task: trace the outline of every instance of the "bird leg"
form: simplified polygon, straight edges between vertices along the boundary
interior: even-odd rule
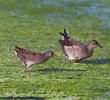
[[[75,60],[74,64],[81,64],[77,61],[79,60]]]
[[[69,60],[69,64],[71,64],[71,60]]]
[[[77,62],[80,60],[75,60],[75,63],[74,64],[78,65],[78,64],[82,65],[86,65],[87,64]]]
[[[29,67],[26,63],[25,66],[24,70],[20,71],[23,72],[27,71],[27,70]]]

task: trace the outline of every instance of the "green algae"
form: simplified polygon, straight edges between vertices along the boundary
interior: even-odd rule
[[[80,100],[93,100],[110,99],[110,71],[109,73],[110,67],[110,50],[109,43],[110,39],[109,28],[110,24],[109,23],[110,15],[109,17],[110,11],[110,4],[109,0],[104,1],[100,0],[99,1],[95,0],[52,0],[10,0],[6,1],[4,0],[0,0],[0,60],[0,98],[13,97],[41,97],[47,99],[68,99],[73,100],[71,99]],[[69,31],[70,36],[87,44],[90,40],[94,39],[99,41],[99,42],[103,47],[103,49],[95,48],[94,53],[92,57],[80,62],[88,64],[86,65],[75,65],[74,63],[70,65],[61,50],[60,45],[57,41],[62,38],[58,33],[64,29],[65,27]],[[20,72],[24,67],[17,58],[14,53],[14,43],[24,48],[25,48],[40,52],[44,52],[49,50],[53,50],[57,55],[57,57],[52,58],[48,60],[48,62],[30,67],[28,72],[22,73]]]

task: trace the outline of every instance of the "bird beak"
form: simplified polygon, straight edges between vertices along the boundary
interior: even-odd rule
[[[97,44],[98,47],[103,48],[98,42],[98,46]]]
[[[52,55],[55,57],[56,55],[57,54]]]

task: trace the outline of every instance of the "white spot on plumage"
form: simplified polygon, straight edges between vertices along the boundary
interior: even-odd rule
[[[65,49],[68,49],[79,48],[79,46],[73,45],[71,46],[64,46]]]
[[[16,55],[17,57],[17,52],[15,51],[14,51]]]
[[[34,64],[36,64],[34,63],[36,62],[28,61],[26,62],[28,66],[30,66]]]
[[[75,60],[75,57],[74,57],[70,55],[69,57],[68,55],[69,60]]]
[[[69,37],[69,33],[67,29],[66,31]]]
[[[64,36],[62,36],[62,40],[64,40]]]

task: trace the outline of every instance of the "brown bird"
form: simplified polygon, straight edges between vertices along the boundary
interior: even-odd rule
[[[91,40],[87,45],[79,41],[75,40],[74,39],[69,37],[68,32],[67,33],[66,29],[64,29],[64,33],[60,32],[60,33],[63,37],[62,40],[59,40],[60,43],[64,54],[65,54],[66,58],[67,56],[71,63],[71,60],[79,61],[79,60],[87,58],[92,56],[93,52],[93,48],[96,46],[100,47],[101,48],[103,47],[98,43],[99,42],[95,40]]]
[[[21,61],[22,62],[24,63],[25,67],[23,71],[21,72],[27,71],[28,67],[35,64],[38,64],[46,62],[50,57],[56,56],[56,55],[53,51],[49,51],[44,53],[39,53],[29,50],[22,48],[18,47],[15,43],[15,49],[14,50],[16,55]]]

